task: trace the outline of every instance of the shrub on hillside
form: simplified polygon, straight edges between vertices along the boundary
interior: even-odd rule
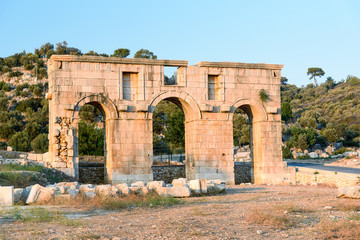
[[[31,143],[32,150],[36,152],[37,153],[43,153],[48,151],[49,142],[48,141],[48,135],[44,133],[43,134],[39,134]]]
[[[26,152],[30,151],[31,147],[31,145],[30,138],[28,134],[24,132],[16,132],[11,138],[9,142],[9,145],[13,147],[15,150],[16,151],[21,151]]]

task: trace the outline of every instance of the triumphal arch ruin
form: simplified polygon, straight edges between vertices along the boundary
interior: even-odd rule
[[[253,182],[260,184],[276,184],[285,181],[294,181],[294,168],[288,168],[282,160],[281,138],[280,83],[282,65],[264,64],[251,64],[232,62],[200,62],[193,66],[189,66],[187,61],[169,60],[136,59],[105,57],[61,55],[53,55],[48,64],[50,112],[49,149],[52,166],[74,177],[78,177],[78,136],[79,109],[87,103],[98,107],[105,117],[106,165],[106,180],[111,183],[124,182],[130,183],[141,180],[147,182],[153,179],[152,169],[153,141],[152,115],[158,103],[163,100],[172,101],[183,110],[185,117],[185,133],[186,175],[188,179],[222,179],[231,184],[234,184],[233,116],[235,109],[240,108],[249,115],[252,127],[251,133],[253,154]],[[167,66],[177,67],[177,81],[175,85],[165,85],[164,70]],[[268,93],[269,101],[261,101],[259,92],[264,90]]]

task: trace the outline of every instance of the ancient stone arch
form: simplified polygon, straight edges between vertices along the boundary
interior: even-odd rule
[[[283,65],[263,64],[252,64],[225,62],[201,62],[194,66],[189,66],[187,61],[167,60],[133,59],[106,57],[53,55],[48,64],[50,109],[49,150],[53,167],[78,178],[78,144],[77,139],[78,119],[78,110],[85,104],[92,104],[99,107],[104,112],[106,128],[106,180],[111,183],[124,182],[129,183],[140,180],[147,182],[153,179],[151,167],[153,150],[152,135],[152,114],[158,103],[163,100],[170,100],[182,108],[185,115],[185,134],[187,178],[223,179],[229,183],[234,184],[233,137],[233,114],[237,107],[244,109],[250,115],[253,128],[252,136],[254,145],[254,183],[280,183],[284,181],[294,181],[294,169],[286,167],[282,160],[281,141],[280,92],[280,71]],[[177,66],[177,81],[175,85],[165,85],[164,70],[166,66]],[[270,94],[270,101],[262,103],[259,98],[259,92],[262,88]]]

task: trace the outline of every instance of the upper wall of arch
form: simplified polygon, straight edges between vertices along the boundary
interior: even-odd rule
[[[162,100],[169,98],[175,98],[180,101],[190,120],[206,118],[211,113],[227,113],[229,118],[236,104],[245,99],[251,102],[254,109],[260,113],[263,120],[279,119],[280,111],[280,82],[282,65],[270,64],[253,64],[230,62],[200,62],[193,66],[189,66],[187,61],[169,60],[134,59],[107,57],[79,56],[65,55],[53,55],[48,62],[49,88],[49,98],[53,99],[50,104],[51,111],[55,114],[70,117],[74,117],[76,107],[91,101],[100,103],[111,118],[121,118],[131,112],[133,117],[140,116],[151,117],[152,109]],[[164,70],[166,66],[177,67],[177,85],[165,85]],[[262,104],[259,98],[259,92],[262,89],[266,90],[271,100]]]

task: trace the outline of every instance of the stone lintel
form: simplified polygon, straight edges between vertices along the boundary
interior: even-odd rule
[[[213,106],[208,104],[201,104],[200,106],[200,110],[204,112],[212,112],[213,110]]]
[[[220,107],[220,111],[223,112],[230,112],[231,108],[231,106],[227,105],[221,105]]]
[[[126,112],[128,110],[128,106],[125,104],[120,104],[116,107],[118,107],[118,111],[122,112]]]
[[[148,110],[148,106],[146,105],[136,105],[136,111],[141,112],[147,112]]]
[[[263,69],[276,70],[280,70],[282,69],[284,65],[276,64],[253,63],[249,63],[231,62],[214,62],[202,61],[196,64],[199,67],[206,67],[225,68],[233,68],[252,69]]]
[[[277,114],[278,110],[278,108],[276,107],[267,107],[267,113],[272,114]]]
[[[162,59],[158,60],[138,58],[126,58],[112,57],[90,56],[86,56],[64,55],[52,55],[50,59],[50,63],[53,64],[52,63],[57,61],[70,62],[84,62],[103,63],[126,64],[149,65],[173,66],[188,66],[188,61],[184,60],[166,60]]]

